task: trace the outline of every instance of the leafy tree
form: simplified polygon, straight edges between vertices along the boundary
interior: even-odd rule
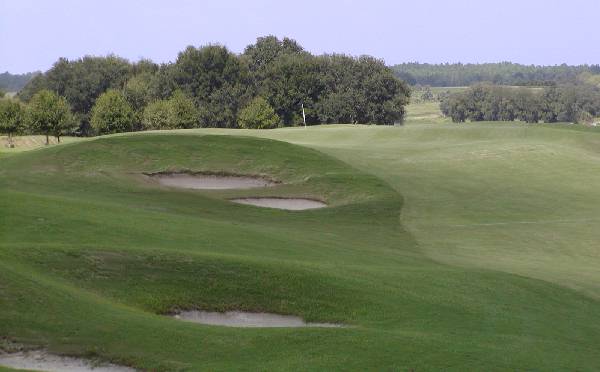
[[[142,120],[144,129],[166,129],[193,128],[198,125],[198,121],[199,113],[191,99],[187,97],[180,91],[175,91],[170,99],[166,100],[160,100],[150,103],[144,110]]]
[[[245,88],[239,85],[234,86],[226,86],[213,92],[206,103],[201,104],[199,111],[199,121],[201,127],[212,127],[231,128],[236,127],[237,115],[241,102],[245,101],[244,97],[246,96]]]
[[[325,55],[317,58],[320,79],[323,84],[322,90],[316,100],[315,106],[319,116],[319,121],[327,123],[338,122],[349,122],[365,124],[371,123],[378,124],[393,124],[402,121],[404,116],[404,107],[408,102],[410,90],[406,84],[396,78],[391,71],[383,62],[372,57],[365,56],[357,58],[343,55]]]
[[[49,145],[49,135],[54,135],[59,143],[61,136],[66,134],[72,130],[74,126],[72,114],[68,103],[66,99],[49,90],[39,90],[31,99],[27,106],[27,122],[32,132],[46,135],[46,145]]]
[[[445,99],[440,105],[441,110],[444,115],[451,117],[453,122],[458,123],[465,122],[467,118],[468,107],[466,97],[464,94],[452,94]]]
[[[165,129],[169,129],[173,128],[171,120],[171,108],[168,100],[158,100],[151,103],[144,109],[142,118],[143,128],[147,130]]]
[[[245,48],[243,55],[248,62],[251,70],[255,71],[263,69],[280,56],[286,54],[296,54],[296,55],[305,53],[303,48],[294,40],[286,38],[280,41],[276,36],[270,35],[258,38],[255,44],[250,45]]]
[[[369,56],[363,56],[358,59],[359,66],[363,80],[361,84],[368,104],[367,111],[366,123],[391,124],[402,121],[404,117],[405,111],[404,107],[408,104],[410,96],[410,89],[405,83],[395,77],[392,71],[385,65],[383,61]]]
[[[527,123],[538,123],[540,119],[540,103],[539,98],[535,94],[528,90],[524,89],[518,89],[514,94],[514,99],[517,112],[516,117],[523,121]]]
[[[139,130],[143,129],[143,125],[142,120],[144,109],[150,102],[156,99],[155,92],[155,75],[149,72],[144,71],[134,76],[128,80],[123,90],[123,94],[134,111],[134,130]]]
[[[175,78],[176,72],[175,64],[164,64],[159,67],[157,72],[153,74],[150,86],[150,93],[153,99],[167,99],[177,90],[183,89],[178,84]],[[195,100],[195,96],[189,91],[186,94]]]
[[[108,90],[98,98],[95,105],[92,110],[91,121],[92,127],[98,134],[107,134],[133,131],[134,112],[122,93],[116,90]]]
[[[432,101],[434,100],[434,96],[432,91],[430,87],[429,86],[425,86],[421,94],[421,97],[420,97],[422,101]]]
[[[238,121],[240,127],[251,129],[268,129],[277,127],[280,120],[274,110],[264,98],[260,97],[256,97],[244,108],[240,111]]]
[[[367,99],[364,88],[364,75],[359,61],[355,58],[349,56],[338,54],[326,55],[317,58],[321,75],[321,81],[323,84],[323,88],[315,105],[315,110],[318,116],[318,122],[327,123],[364,123],[368,122],[367,115]]]
[[[10,99],[0,99],[0,133],[6,134],[8,137],[8,147],[14,147],[13,136],[18,133],[23,129],[24,119],[24,110],[20,102]]]
[[[141,74],[148,74],[152,75],[154,74],[159,70],[160,66],[152,61],[148,59],[142,59],[137,62],[133,64],[132,65],[132,72],[134,76],[137,76]]]
[[[260,84],[261,88],[259,92],[271,105],[286,126],[302,124],[301,108],[302,104],[310,111],[324,88],[319,73],[319,62],[309,55],[291,55],[287,54],[279,57],[266,69],[264,79]],[[311,115],[309,111],[307,116],[307,123],[313,123],[317,122],[315,115]]]
[[[28,83],[19,94],[20,98],[26,102],[38,91],[42,89],[49,89],[66,98],[77,118],[80,123],[80,131],[83,135],[89,133],[90,114],[97,98],[108,89],[121,89],[132,74],[132,66],[127,60],[110,55],[105,57],[95,57],[87,56],[80,59],[71,61],[64,58],[59,59],[50,70],[42,75],[37,76]]]
[[[143,111],[144,107],[155,98],[153,94],[153,74],[146,72],[144,72],[130,78],[125,85],[123,92],[124,95],[133,110],[138,111]]]
[[[334,123],[349,123],[354,124],[359,116],[359,107],[365,107],[365,102],[357,104],[361,97],[355,92],[348,90],[343,92],[333,92],[326,95],[316,104],[316,111],[320,122],[329,124]]]
[[[234,126],[237,118],[237,110],[247,94],[248,84],[248,73],[247,68],[238,57],[222,46],[216,45],[210,45],[200,48],[195,48],[190,46],[180,53],[169,74],[175,82],[175,86],[194,99],[197,107],[200,111],[200,122],[201,126],[220,127],[227,127]]]
[[[173,94],[169,100],[170,120],[173,128],[193,128],[198,126],[199,120],[199,113],[192,99],[188,98],[182,91],[178,90],[173,93]]]

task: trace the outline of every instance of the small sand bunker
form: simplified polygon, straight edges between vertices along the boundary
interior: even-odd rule
[[[269,208],[292,210],[302,210],[322,208],[326,207],[328,205],[319,201],[301,198],[278,198],[259,197],[255,198],[241,198],[231,199],[232,202],[243,204]]]
[[[294,316],[265,313],[253,313],[234,311],[222,313],[217,312],[197,311],[187,311],[176,314],[174,317],[181,320],[195,323],[233,327],[265,327],[269,328],[278,327],[342,327],[342,325],[327,323],[308,323],[299,317]]]
[[[113,364],[99,364],[97,365],[92,362],[85,359],[52,355],[40,350],[36,351],[31,351],[12,353],[4,353],[0,352],[0,366],[12,368],[36,371],[57,372],[135,372],[135,370],[127,367],[118,366]]]
[[[162,185],[188,189],[203,189],[207,190],[232,189],[245,189],[275,186],[277,183],[264,178],[257,177],[241,176],[214,175],[181,173],[156,173],[147,175]]]

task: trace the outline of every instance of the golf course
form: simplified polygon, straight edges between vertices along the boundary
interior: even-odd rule
[[[545,1],[320,1],[286,2],[272,0],[170,1],[57,1],[21,0],[0,2],[0,372],[288,372],[600,372],[600,59],[597,0]]]
[[[0,156],[0,334],[0,345],[4,350],[39,348],[56,355],[74,356],[143,370],[162,371],[211,370],[596,370],[600,364],[600,250],[600,131],[565,125],[529,125],[519,122],[488,122],[457,124],[430,115],[412,120],[410,106],[406,126],[335,125],[264,130],[196,129],[110,135],[46,146],[31,139],[32,148],[4,149]],[[238,328],[184,322],[171,316],[187,310],[260,312],[297,316],[307,322],[330,323],[337,327],[267,328]],[[197,190],[169,187],[150,182],[145,175],[159,172],[184,172],[264,177],[277,182],[273,187],[249,189]],[[250,197],[305,198],[326,203],[326,208],[290,211],[234,203],[229,199]]]

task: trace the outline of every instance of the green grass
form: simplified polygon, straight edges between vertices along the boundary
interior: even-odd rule
[[[412,102],[406,107],[407,113],[406,120],[408,123],[413,122],[436,123],[449,122],[449,119],[444,118],[440,110],[440,102],[418,102],[412,103]]]
[[[64,354],[92,356],[149,370],[593,370],[600,364],[596,346],[600,340],[600,252],[597,248],[600,201],[600,136],[596,130],[578,130],[564,126],[529,126],[517,123],[429,124],[422,120],[409,120],[404,127],[329,126],[262,131],[224,130],[195,130],[115,136],[14,154],[0,159],[0,337]],[[167,169],[265,174],[284,181],[286,185],[257,193],[265,195],[300,195],[328,200],[331,208],[300,212],[263,209],[229,203],[227,197],[255,195],[256,191],[178,191],[147,185],[139,174]],[[236,329],[183,323],[161,315],[177,309],[194,308],[218,310],[238,309],[300,315],[310,321],[341,322],[352,326],[340,329]]]
[[[0,136],[0,157],[7,154],[15,153],[46,147],[45,143],[46,141],[45,136],[39,135],[28,135],[24,136],[15,136],[13,142],[15,147],[11,148],[8,147],[8,136]],[[61,137],[61,143],[69,143],[83,140],[83,138],[71,137]],[[50,147],[58,144],[56,138],[50,136]]]

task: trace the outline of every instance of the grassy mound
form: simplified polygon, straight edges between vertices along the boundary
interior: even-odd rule
[[[347,161],[346,163],[314,150],[268,139],[187,134],[146,134],[110,137],[6,156],[0,163],[0,237],[0,336],[28,345],[43,346],[56,353],[93,356],[147,370],[183,370],[414,369],[418,370],[563,369],[592,370],[600,361],[594,347],[600,340],[600,301],[559,284],[476,265],[456,265],[433,256],[430,241],[408,220],[409,233],[400,222],[404,193],[409,207],[414,209],[415,179],[402,179],[404,158],[391,158],[404,138],[391,136],[388,127],[368,132],[358,128],[335,127],[327,130],[285,130],[266,133],[313,146]],[[353,327],[338,329],[236,329],[183,323],[162,315],[178,309],[263,311],[301,316],[308,321],[346,323]],[[263,190],[198,191],[166,189],[146,182],[142,174],[171,170],[265,175],[283,182],[280,186]],[[298,196],[327,200],[329,208],[298,212],[258,208],[231,203],[228,198],[248,196]],[[420,133],[419,137],[438,138],[439,134]],[[436,168],[421,167],[425,177]],[[393,175],[383,180],[368,173]]]

